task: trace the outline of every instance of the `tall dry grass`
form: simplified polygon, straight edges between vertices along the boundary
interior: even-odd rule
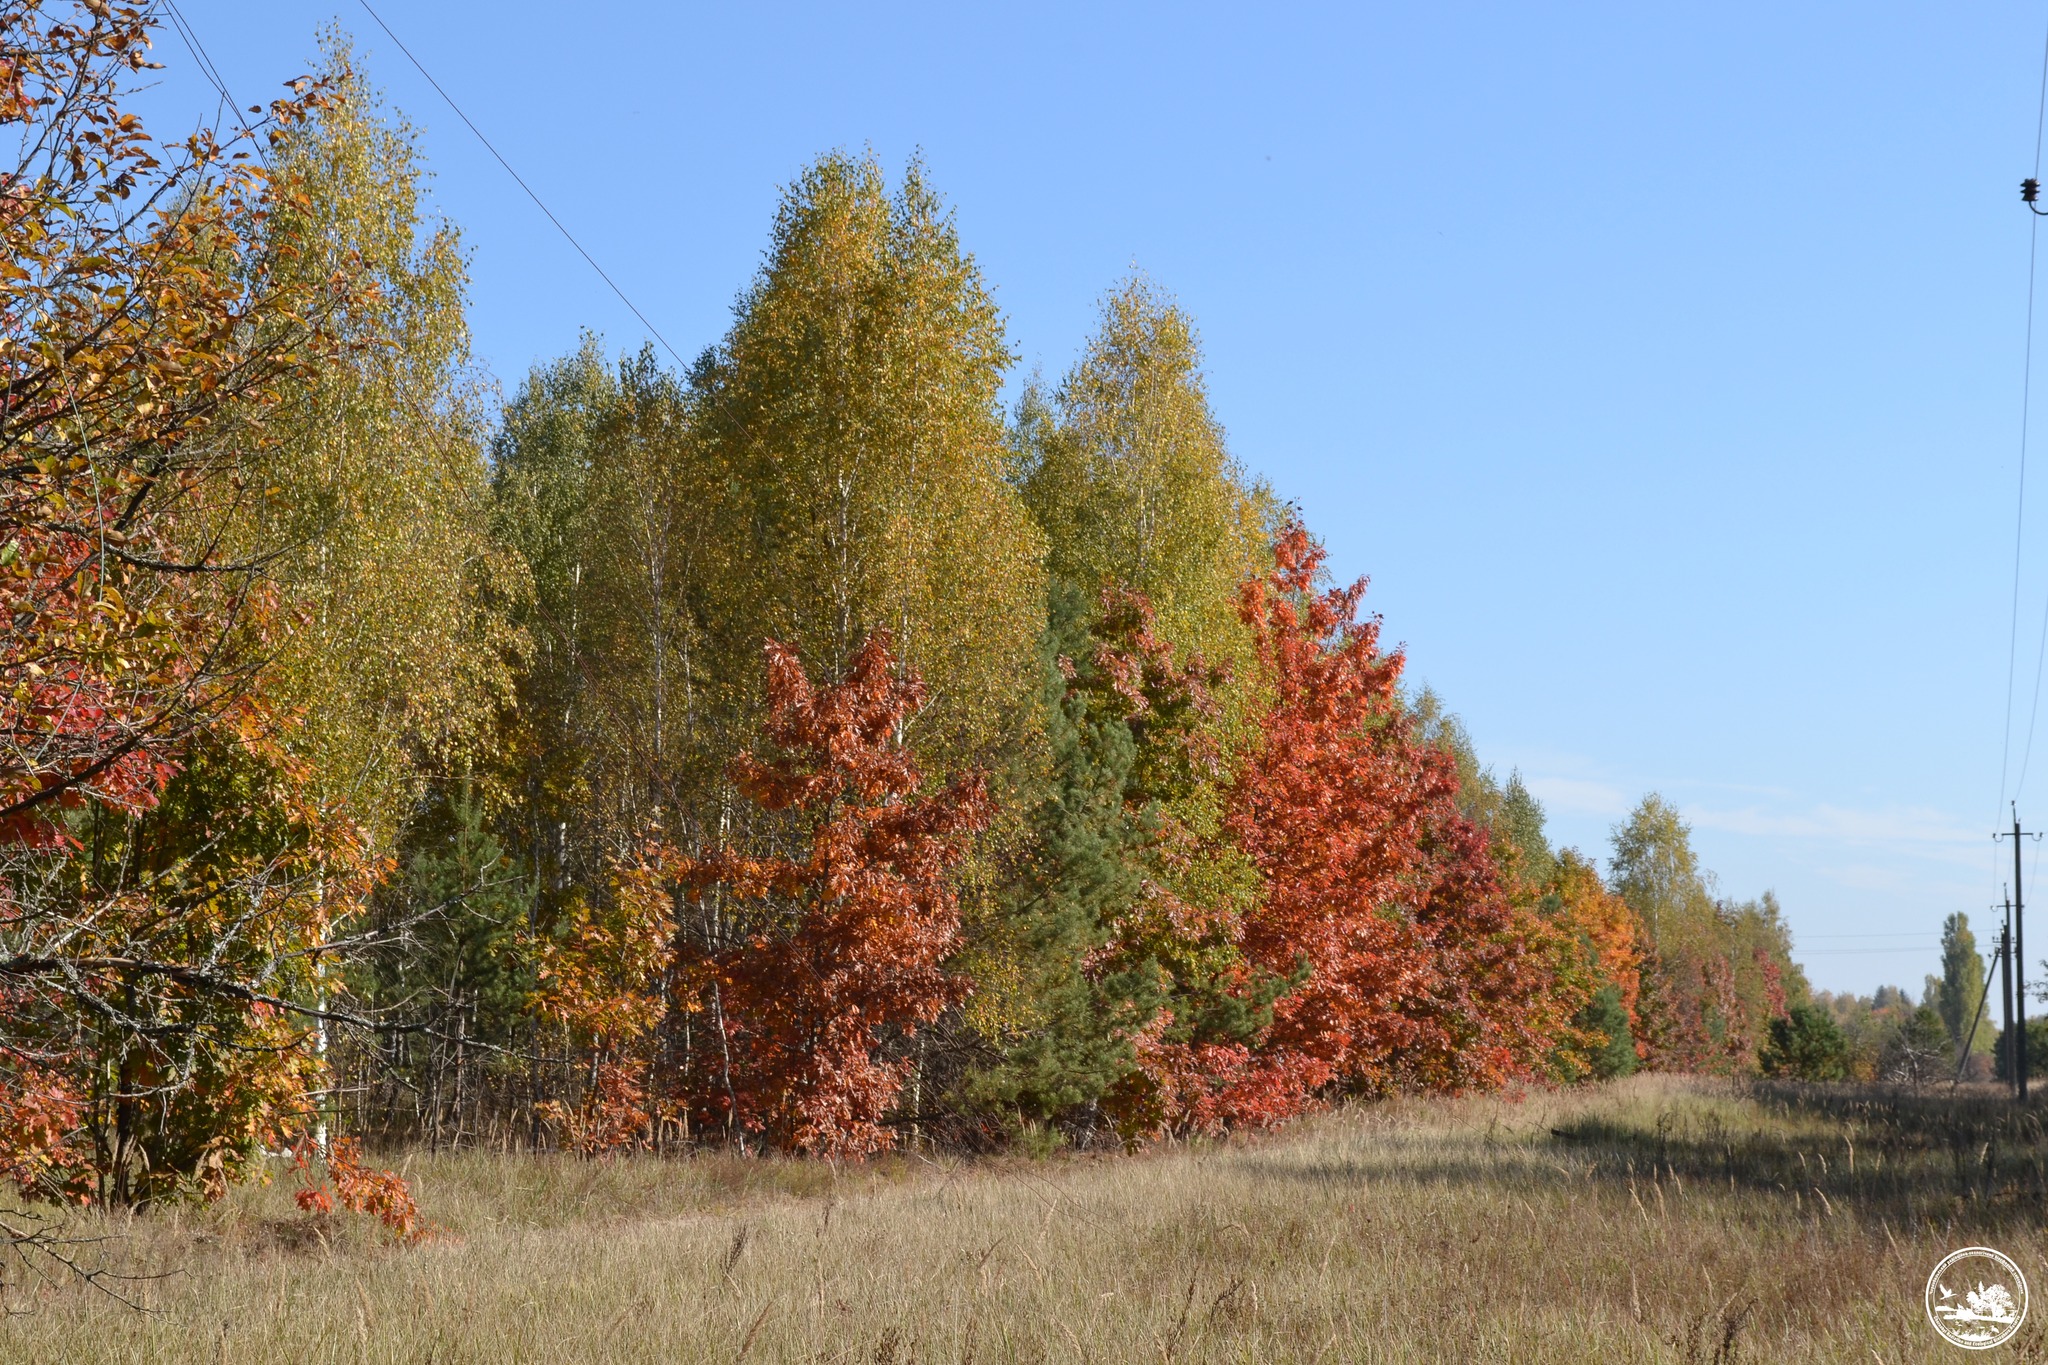
[[[1138,1157],[966,1162],[908,1157],[862,1167],[717,1158],[599,1163],[469,1154],[408,1162],[421,1202],[447,1235],[418,1251],[384,1248],[370,1226],[313,1224],[291,1206],[289,1183],[238,1192],[220,1207],[93,1222],[126,1271],[165,1277],[125,1283],[152,1311],[129,1311],[70,1283],[15,1290],[24,1315],[0,1323],[0,1359],[106,1362],[1258,1361],[1906,1362],[1963,1359],[1933,1335],[1920,1306],[1923,1279],[1947,1250],[1985,1241],[2014,1255],[2048,1293],[2041,1220],[2048,1156],[2040,1119],[1985,1093],[1810,1090],[1643,1078],[1599,1089],[1522,1098],[1395,1102],[1332,1113],[1262,1141],[1163,1150]],[[2037,1319],[2003,1355],[2040,1359],[2045,1335]]]

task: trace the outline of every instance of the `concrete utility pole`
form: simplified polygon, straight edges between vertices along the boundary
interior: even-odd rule
[[[2000,1046],[2009,1082],[2017,1092],[2017,1067],[2014,1060],[2013,1002],[2011,940],[2011,922],[2012,904],[2009,895],[2004,904],[2005,918],[2001,926],[1999,957],[2002,997],[2002,1027]]]
[[[2025,993],[2022,868],[2021,845],[2026,838],[2041,839],[2041,834],[2023,831],[2014,804],[2013,825],[2009,835],[2002,833],[1994,835],[1994,839],[2013,838],[2014,864],[2011,905],[2011,951],[2009,959],[2013,966],[2010,1063],[2016,1083],[2016,1098],[2022,1102],[2026,1101],[2028,1088],[2028,1066],[2024,998]]]

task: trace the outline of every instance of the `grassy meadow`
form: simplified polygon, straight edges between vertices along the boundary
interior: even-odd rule
[[[1920,1302],[1926,1274],[1952,1248],[1988,1242],[2016,1258],[2039,1289],[2048,1283],[2042,1215],[2048,1156],[2039,1110],[2020,1113],[1992,1092],[1781,1087],[1649,1077],[1566,1093],[1385,1103],[1332,1112],[1260,1139],[1166,1148],[1134,1157],[1069,1155],[978,1161],[912,1154],[859,1166],[712,1157],[604,1162],[475,1153],[400,1159],[441,1236],[413,1251],[384,1246],[369,1219],[315,1220],[296,1211],[289,1176],[215,1206],[74,1222],[73,1233],[110,1239],[78,1249],[134,1275],[117,1286],[148,1311],[13,1266],[0,1359],[29,1361],[300,1362],[1224,1362],[1454,1361],[1896,1362],[1964,1359],[1932,1334]],[[2039,1304],[2018,1339],[1987,1358],[2043,1359],[2048,1337]]]

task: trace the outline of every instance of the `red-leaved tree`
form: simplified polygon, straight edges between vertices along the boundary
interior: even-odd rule
[[[904,725],[926,702],[924,685],[895,664],[888,632],[877,632],[855,653],[841,681],[815,689],[793,650],[772,641],[767,647],[770,755],[742,757],[731,770],[740,793],[768,816],[753,848],[724,848],[694,858],[660,849],[650,859],[674,899],[681,940],[675,975],[684,1040],[680,1082],[701,1127],[757,1136],[781,1150],[857,1156],[893,1145],[885,1120],[911,1073],[912,1061],[888,1050],[964,997],[969,984],[943,966],[959,942],[959,907],[949,876],[967,834],[985,827],[989,805],[984,779],[973,773],[922,796],[918,769],[903,741]]]
[[[1300,971],[1306,978],[1278,1002],[1264,1057],[1301,1096],[1330,1086],[1361,1093],[1404,1087],[1459,1090],[1533,1072],[1566,1024],[1549,990],[1557,961],[1547,925],[1509,904],[1484,835],[1458,810],[1456,769],[1450,754],[1419,742],[1397,688],[1404,657],[1380,651],[1378,621],[1356,619],[1365,584],[1317,592],[1324,552],[1297,523],[1275,539],[1273,571],[1244,585],[1240,602],[1270,699],[1253,752],[1238,774],[1227,824],[1264,876],[1265,896],[1245,924],[1245,952],[1268,971]]]
[[[1173,1037],[1167,1019],[1137,1041],[1154,1126],[1202,1129],[1277,1122],[1333,1091],[1375,1093],[1394,1088],[1463,1089],[1533,1073],[1569,1022],[1551,990],[1558,958],[1553,929],[1506,897],[1484,835],[1458,810],[1456,769],[1449,755],[1420,742],[1398,689],[1403,657],[1379,650],[1377,622],[1356,619],[1364,585],[1318,591],[1323,552],[1297,524],[1276,538],[1272,572],[1245,585],[1239,607],[1254,640],[1262,713],[1223,800],[1223,832],[1259,874],[1260,892],[1230,934],[1242,959],[1232,990],[1245,994],[1278,979],[1291,984],[1270,1003],[1270,1022],[1249,1041]]]

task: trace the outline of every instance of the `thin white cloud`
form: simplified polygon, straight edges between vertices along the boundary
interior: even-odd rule
[[[1695,827],[1748,836],[1826,841],[1861,846],[1879,846],[1945,860],[1979,861],[1988,842],[1987,833],[1967,826],[1950,814],[1930,808],[1888,806],[1869,810],[1823,804],[1803,810],[1772,810],[1757,806],[1724,809],[1686,806],[1683,814]]]
[[[1940,904],[1952,898],[1953,889],[1945,885],[1924,886],[1919,879],[1902,878],[1899,867],[1892,865],[1860,864],[1833,864],[1818,869],[1824,877],[1844,887],[1859,891],[1898,894],[1903,893],[1934,904]]]
[[[1614,818],[1625,817],[1635,802],[1620,788],[1608,783],[1574,778],[1525,775],[1523,779],[1526,787],[1547,809]]]
[[[1558,754],[1554,762],[1523,772],[1524,782],[1551,813],[1570,825],[1624,821],[1646,790],[1660,790],[1677,801],[1684,819],[1717,843],[1716,864],[1731,863],[1745,883],[1762,873],[1761,885],[1814,877],[1868,901],[1862,913],[1868,915],[1894,903],[1969,909],[1979,897],[1976,887],[1997,882],[1998,855],[1985,830],[1953,814],[1931,806],[1892,804],[1867,807],[1831,802],[1800,804],[1786,790],[1670,779],[1642,788],[1624,785]]]

